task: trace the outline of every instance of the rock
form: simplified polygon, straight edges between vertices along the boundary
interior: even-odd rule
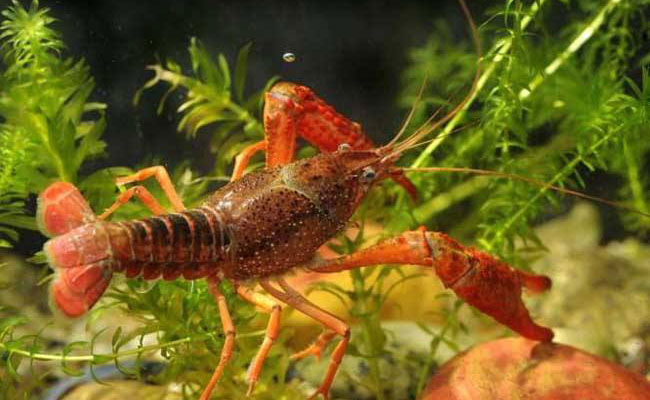
[[[566,345],[551,343],[542,343],[520,338],[507,338],[484,343],[458,355],[441,367],[429,382],[420,400],[498,400],[507,399],[530,400],[571,400],[578,399],[601,400],[650,400],[650,382],[643,377],[603,358],[596,356]]]
[[[602,230],[597,211],[592,204],[579,203],[567,216],[553,220],[535,230],[549,252],[532,265],[533,270],[550,276],[553,282],[552,289],[540,296],[530,297],[528,302],[534,315],[541,321],[553,328],[556,334],[555,341],[577,347],[583,350],[623,363],[643,373],[650,373],[650,280],[650,246],[632,238],[618,242],[614,241],[603,246],[599,244]]]
[[[180,400],[184,397],[179,393],[170,392],[166,387],[150,385],[136,381],[108,381],[104,383],[89,382],[74,388],[70,392],[60,399],[63,400],[120,400],[130,398],[168,400]]]

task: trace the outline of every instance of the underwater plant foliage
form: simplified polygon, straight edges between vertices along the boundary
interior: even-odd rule
[[[35,1],[27,11],[18,3],[2,11],[4,19],[0,27],[2,46],[3,71],[1,76],[0,113],[2,120],[0,127],[0,187],[2,210],[0,221],[3,245],[8,246],[10,240],[17,240],[16,228],[35,229],[34,220],[23,212],[23,200],[30,193],[39,193],[52,178],[79,183],[78,171],[85,160],[103,155],[105,144],[100,138],[105,126],[104,111],[106,105],[87,101],[95,83],[84,61],[63,56],[64,46],[59,34],[48,26],[54,21],[48,14],[46,9],[39,10]],[[39,151],[40,157],[29,156]]]
[[[505,0],[489,7],[486,15],[477,15],[484,52],[476,94],[467,106],[429,142],[408,152],[399,163],[405,166],[473,167],[520,175],[553,185],[599,194],[597,177],[614,177],[619,183],[616,195],[601,194],[646,213],[650,212],[648,162],[650,151],[650,83],[647,15],[650,1],[624,0],[566,2]],[[22,229],[37,229],[25,203],[53,180],[67,180],[79,186],[95,210],[104,210],[119,192],[112,180],[132,170],[118,166],[82,174],[84,162],[107,154],[103,137],[106,105],[90,101],[94,85],[92,75],[83,59],[69,58],[50,12],[33,1],[27,9],[16,1],[3,12],[0,36],[3,66],[0,81],[0,246],[11,247]],[[217,309],[203,281],[146,282],[138,279],[117,281],[86,322],[93,333],[85,340],[65,343],[61,349],[52,349],[46,334],[50,323],[28,319],[17,309],[0,305],[0,398],[28,398],[45,390],[48,376],[81,375],[84,368],[112,362],[127,375],[140,376],[139,362],[155,354],[168,364],[156,380],[160,383],[178,383],[185,398],[196,398],[218,362],[224,338]],[[564,211],[573,199],[525,182],[466,174],[409,172],[421,198],[414,205],[393,182],[386,182],[368,197],[353,220],[360,228],[354,237],[341,236],[332,249],[340,253],[352,252],[370,241],[422,225],[446,232],[492,253],[523,269],[545,249],[533,231],[534,225]],[[245,147],[263,138],[261,112],[263,93],[278,79],[270,76],[266,85],[244,96],[250,44],[243,47],[232,64],[192,38],[188,51],[191,69],[185,72],[177,61],[169,59],[148,67],[154,75],[133,98],[136,103],[151,87],[167,87],[157,112],[169,107],[168,94],[181,95],[178,129],[190,141],[208,134],[215,165],[208,175],[199,174],[188,160],[174,167],[172,177],[186,205],[197,204],[216,183],[226,180],[235,156]],[[470,40],[457,42],[444,21],[436,21],[426,44],[409,50],[410,62],[402,74],[402,91],[397,103],[406,110],[418,103],[407,131],[415,130],[439,107],[443,116],[468,89],[478,61]],[[402,282],[419,277],[385,265],[350,272],[353,288],[349,290],[329,281],[315,284],[311,290],[327,291],[344,303],[360,330],[353,335],[348,353],[368,358],[370,380],[359,382],[372,390],[377,399],[386,399],[378,358],[389,353],[379,314],[389,292]],[[244,398],[246,368],[260,343],[266,318],[234,295],[232,287],[225,281],[221,288],[226,295],[237,331],[236,351],[215,392],[222,398]],[[284,328],[265,365],[255,398],[304,398],[296,382],[285,383],[289,362],[291,331]],[[442,342],[460,351],[458,335],[470,335],[458,315],[463,303],[450,296],[441,312],[439,327],[421,326],[431,335],[430,354],[409,398],[415,398],[435,367],[437,352]],[[619,209],[624,232],[648,240],[650,218]],[[118,309],[137,324],[93,330],[105,314]],[[136,202],[121,208],[112,218],[123,219],[147,215]],[[381,234],[365,235],[365,221],[379,222],[385,228]],[[97,341],[109,339],[110,351],[95,351]],[[398,274],[397,285],[386,284],[390,274]],[[559,12],[565,16],[561,28],[553,20]],[[3,291],[16,283],[0,278]],[[261,156],[248,169],[261,168]],[[136,360],[136,367],[123,365],[124,360]],[[423,96],[415,98],[426,78]],[[300,152],[301,157],[313,154],[313,149]],[[148,186],[154,194],[160,194],[155,185]]]

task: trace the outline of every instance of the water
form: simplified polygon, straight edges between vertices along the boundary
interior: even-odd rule
[[[197,398],[218,362],[225,339],[221,316],[205,280],[128,279],[116,272],[106,292],[86,318],[70,321],[52,313],[48,281],[57,289],[92,288],[87,292],[59,291],[58,300],[88,308],[110,278],[108,261],[61,270],[55,276],[40,251],[47,239],[35,226],[36,196],[56,180],[72,181],[98,215],[134,184],[116,189],[114,179],[153,165],[163,165],[187,207],[194,207],[230,180],[235,155],[265,138],[263,89],[277,79],[306,86],[337,111],[300,102],[300,91],[271,96],[299,128],[297,159],[315,155],[317,146],[355,151],[315,135],[329,129],[327,136],[354,145],[362,130],[376,146],[390,142],[417,102],[404,137],[428,125],[427,118],[438,110],[437,121],[468,98],[467,110],[439,127],[399,160],[398,167],[479,168],[503,172],[625,203],[642,213],[648,213],[650,136],[647,103],[650,79],[639,65],[649,59],[648,26],[640,16],[650,15],[648,7],[620,2],[564,5],[541,1],[469,5],[481,32],[482,74],[472,94],[479,49],[456,2],[334,2],[301,4],[197,1],[185,3],[95,1],[91,3],[42,1],[62,42],[20,12],[9,37],[39,32],[50,39],[34,49],[4,39],[0,105],[0,243],[0,358],[0,399],[60,398],[52,384],[75,386],[73,366],[85,374],[92,361],[102,365],[102,377],[122,378],[113,363],[117,357],[133,372],[140,357],[168,373],[162,378]],[[351,325],[351,343],[330,393],[337,399],[411,399],[420,397],[432,373],[461,350],[508,335],[528,334],[506,312],[518,301],[520,280],[510,267],[550,276],[554,287],[533,298],[524,290],[525,305],[535,323],[554,329],[556,341],[620,364],[614,368],[599,357],[593,365],[616,369],[614,385],[644,388],[641,376],[650,373],[650,268],[649,217],[594,202],[583,203],[526,180],[494,179],[467,173],[404,172],[418,190],[416,201],[390,179],[376,185],[333,247],[321,251],[331,258],[420,227],[449,234],[462,245],[454,250],[453,270],[471,267],[460,279],[445,274],[444,249],[453,245],[445,237],[427,233],[428,242],[411,242],[404,251],[434,248],[430,255],[439,268],[381,266],[326,276],[297,273],[286,277],[291,287],[305,294],[321,283],[309,299]],[[289,362],[288,354],[310,346],[322,325],[284,306],[278,338],[265,362],[254,397],[301,399],[323,381],[334,345],[325,348],[323,358]],[[270,299],[256,309],[237,295],[231,281],[219,284],[237,332],[233,357],[217,387],[215,398],[243,398],[248,387],[243,378],[266,333]],[[78,202],[40,220],[52,228],[60,220],[88,222],[92,214],[76,213]],[[133,197],[111,217],[115,221],[149,217],[151,212]],[[102,230],[93,230],[95,240],[79,244],[70,234],[68,243],[88,257],[104,254]],[[162,397],[168,386],[131,386],[128,381],[113,389],[123,397],[142,395],[150,388]],[[159,184],[152,178],[142,183],[167,211],[171,209]],[[572,366],[557,358],[532,359],[529,365],[553,366],[562,372]],[[152,278],[174,275],[169,264],[146,264]],[[79,386],[78,394],[100,399],[101,385]],[[501,369],[477,377],[518,382]],[[247,172],[265,167],[262,151],[253,156]],[[128,236],[121,243],[111,242],[109,256],[128,250]],[[180,221],[170,247],[192,230]],[[498,258],[503,275],[472,273],[483,267],[495,272]],[[503,353],[514,355],[517,346],[502,344]],[[474,275],[484,278],[473,288],[466,285]],[[550,354],[559,348],[545,345],[538,352]],[[426,237],[418,233],[404,236],[412,241]],[[71,67],[83,59],[85,72]],[[487,315],[459,301],[463,297]],[[59,251],[49,261],[60,266]],[[277,218],[281,213],[268,213],[259,218]],[[532,388],[544,380],[530,378]],[[0,1],[3,10],[14,3]],[[505,55],[493,57],[496,47]]]
[[[283,54],[283,60],[288,63],[292,63],[296,61],[296,57],[294,53],[288,52]]]

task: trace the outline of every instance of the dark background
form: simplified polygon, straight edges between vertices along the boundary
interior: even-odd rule
[[[177,117],[174,107],[167,107],[162,116],[156,115],[156,107],[166,87],[162,85],[146,92],[137,108],[132,105],[133,94],[152,76],[145,66],[170,57],[189,71],[188,43],[192,35],[200,39],[212,54],[224,53],[232,65],[239,49],[248,42],[254,43],[249,59],[247,93],[260,89],[270,77],[277,75],[286,80],[302,83],[312,88],[342,113],[361,123],[376,141],[386,141],[397,129],[405,113],[395,105],[400,83],[400,73],[406,66],[408,49],[423,44],[434,27],[434,19],[445,18],[459,39],[469,40],[467,24],[456,1],[326,1],[314,2],[196,0],[192,1],[144,1],[108,0],[86,1],[40,0],[40,6],[50,8],[52,16],[59,20],[53,27],[62,33],[70,55],[85,58],[96,81],[96,90],[92,100],[108,103],[108,125],[104,137],[108,144],[108,157],[87,167],[91,170],[106,166],[133,166],[155,155],[161,163],[171,166],[183,159],[193,159],[194,165],[205,172],[213,163],[203,141],[188,142],[176,129]],[[285,52],[294,52],[298,59],[292,63],[284,62],[282,56]],[[482,11],[471,4],[474,15],[480,22]],[[10,1],[0,0],[3,9]],[[22,0],[24,7],[32,1]]]

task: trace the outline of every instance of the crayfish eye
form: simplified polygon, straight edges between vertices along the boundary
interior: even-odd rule
[[[365,182],[369,182],[373,180],[376,176],[376,174],[375,170],[371,167],[365,167],[362,171],[361,175],[361,179]]]
[[[351,146],[347,143],[343,143],[339,145],[337,151],[347,151],[351,150]]]

